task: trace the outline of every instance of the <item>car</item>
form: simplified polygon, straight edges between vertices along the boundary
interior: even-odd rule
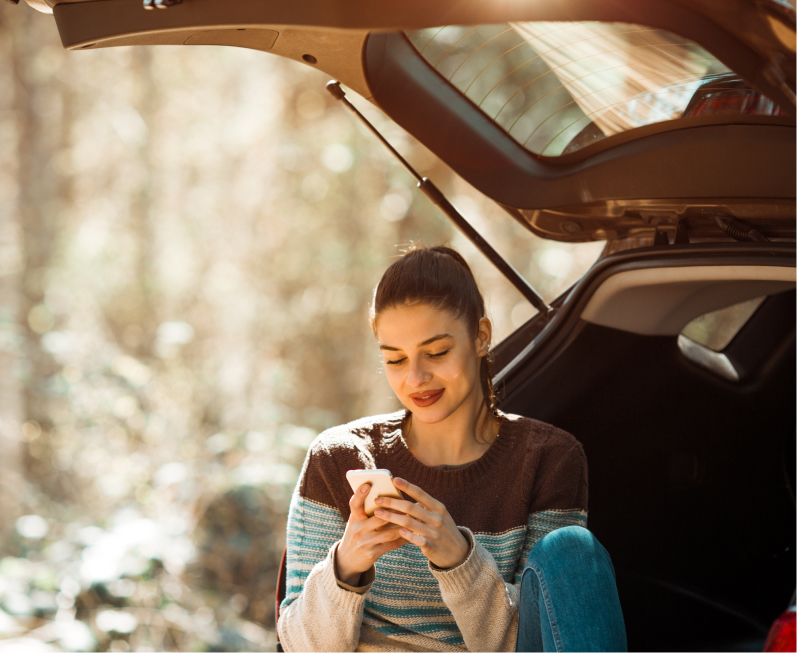
[[[540,419],[570,431],[582,442],[590,464],[590,528],[612,554],[631,650],[758,650],[784,637],[794,651],[795,503],[795,11],[783,0],[521,0],[487,3],[405,1],[389,5],[337,0],[266,3],[254,0],[26,0],[53,15],[64,46],[72,51],[124,45],[230,45],[276,54],[319,69],[379,108],[533,234],[564,242],[607,241],[603,255],[576,284],[548,306],[517,276],[508,275],[540,311],[495,348],[495,383],[503,410]],[[426,189],[464,229],[463,217],[430,190]],[[480,245],[499,266],[507,267],[488,246]]]

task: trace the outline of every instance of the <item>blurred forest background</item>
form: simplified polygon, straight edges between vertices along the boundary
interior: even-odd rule
[[[309,442],[323,429],[358,417],[396,409],[366,317],[373,286],[404,244],[417,239],[429,244],[449,243],[463,251],[481,283],[500,340],[534,314],[528,304],[416,189],[410,176],[323,90],[327,77],[315,69],[259,52],[217,47],[122,48],[74,53],[63,51],[52,17],[4,2],[0,6],[0,651],[99,650],[274,650],[274,586],[285,537],[286,509]],[[496,248],[550,300],[574,283],[601,253],[601,243],[572,246],[538,240],[464,182],[366,101],[348,94],[412,163],[437,183]]]

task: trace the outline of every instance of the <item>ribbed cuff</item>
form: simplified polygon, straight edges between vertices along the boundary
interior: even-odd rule
[[[457,527],[470,543],[470,551],[465,560],[455,567],[443,570],[433,565],[429,561],[428,566],[431,572],[438,582],[443,593],[449,592],[454,593],[467,592],[471,590],[474,582],[483,573],[485,566],[489,564],[488,558],[489,554],[475,539],[472,532],[467,527]]]
[[[347,594],[361,595],[365,595],[370,589],[375,579],[375,569],[373,565],[365,572],[361,575],[360,582],[363,583],[359,586],[352,586],[341,581],[337,576],[335,565],[335,557],[340,541],[337,541],[330,549],[328,556],[329,566],[331,569],[333,580],[338,590],[344,590]],[[333,597],[337,595],[330,592]]]

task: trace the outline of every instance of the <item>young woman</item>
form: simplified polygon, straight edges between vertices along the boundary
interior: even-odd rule
[[[290,506],[287,539],[287,593],[281,607],[277,633],[286,651],[402,651],[625,650],[624,626],[609,555],[586,529],[587,467],[582,448],[572,436],[552,426],[495,409],[488,364],[492,328],[470,267],[456,251],[446,247],[415,247],[390,266],[375,289],[370,322],[382,353],[387,380],[406,410],[359,420],[324,432],[311,445]],[[353,494],[345,476],[348,469],[389,469],[407,500],[377,498],[378,511],[369,518],[363,509],[369,485]]]

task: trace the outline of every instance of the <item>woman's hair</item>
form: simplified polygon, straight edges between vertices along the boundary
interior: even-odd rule
[[[427,247],[413,243],[404,254],[388,268],[375,289],[370,312],[371,326],[375,334],[377,317],[386,309],[399,306],[426,304],[449,313],[453,317],[464,322],[471,337],[476,338],[480,319],[485,316],[484,301],[471,270],[462,256],[455,250],[446,246]],[[495,398],[489,367],[489,354],[482,359],[480,367],[480,381],[486,404],[491,414],[496,415]]]

